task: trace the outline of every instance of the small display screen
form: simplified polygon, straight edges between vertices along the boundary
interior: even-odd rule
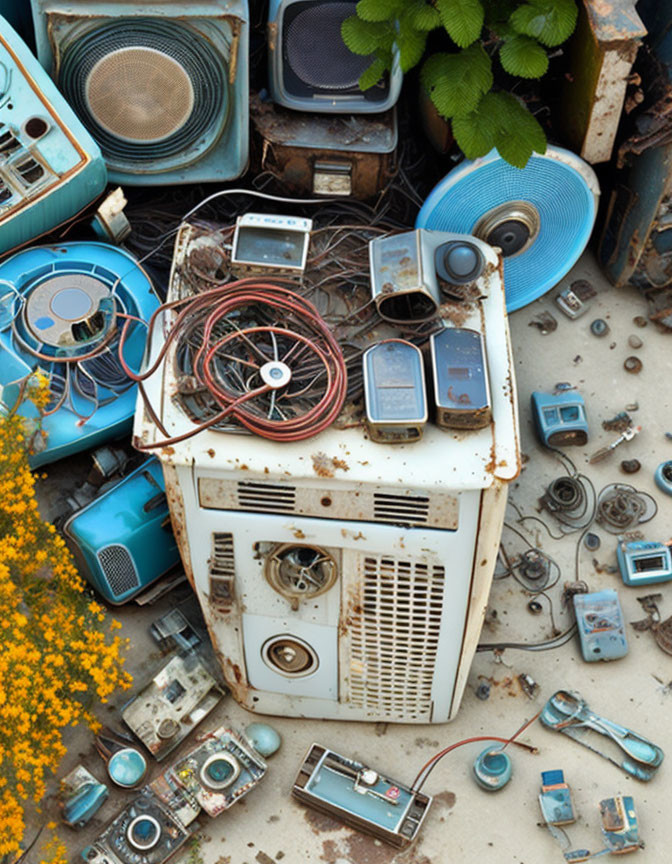
[[[447,328],[433,338],[433,352],[437,389],[437,396],[440,406],[452,409],[475,411],[485,408],[489,405],[485,360],[481,336],[477,331],[457,328]]]
[[[390,341],[376,346],[366,357],[367,407],[370,418],[374,421],[418,421],[425,418],[426,409],[420,352],[413,346],[402,342]]]
[[[236,262],[253,264],[271,267],[290,267],[301,268],[307,236],[307,232],[258,226],[241,226],[238,231],[237,242],[233,257]]]
[[[633,567],[634,571],[639,573],[644,572],[659,571],[664,569],[665,562],[663,556],[646,556],[648,557],[634,558],[633,563]]]

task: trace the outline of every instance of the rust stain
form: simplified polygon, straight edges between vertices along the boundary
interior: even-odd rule
[[[323,841],[321,859],[329,864],[341,864],[346,861],[350,864],[432,864],[431,859],[419,852],[417,846],[401,851],[378,840],[358,832],[352,832],[340,842],[332,839]]]
[[[306,536],[304,532],[300,529],[295,529],[293,532],[294,537],[297,539],[305,539]]]
[[[210,458],[214,458],[216,454],[214,449],[212,448],[210,448],[206,451]]]
[[[274,859],[262,851],[259,851],[256,856],[255,860],[261,864],[275,864]]]
[[[175,449],[174,448],[170,446],[166,446],[166,447],[161,448],[161,453],[167,456],[171,456],[175,453]]]
[[[329,478],[334,477],[335,471],[339,469],[345,471],[349,471],[349,465],[343,460],[336,457],[328,457],[324,452],[319,452],[311,456],[314,472],[320,477]]]
[[[318,811],[307,808],[304,812],[304,818],[309,824],[314,834],[319,834],[323,832],[334,831],[340,830],[343,826],[342,823],[327,815]]]
[[[449,791],[445,791],[433,796],[434,801],[450,809],[453,808],[456,802],[456,796],[454,792]]]

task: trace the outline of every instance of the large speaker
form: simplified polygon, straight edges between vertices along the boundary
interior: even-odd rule
[[[99,149],[21,39],[5,20],[0,18],[0,173],[0,254],[22,245],[49,231],[79,212],[104,190],[107,179],[106,169]]]
[[[598,180],[591,167],[575,154],[558,147],[549,147],[544,155],[534,154],[523,170],[513,167],[493,151],[485,157],[461,162],[432,190],[416,218],[416,227],[474,235],[494,246],[501,248],[503,254],[507,311],[511,312],[528,304],[544,294],[567,274],[587,245],[595,221],[599,192]]]
[[[148,2],[136,4],[111,0],[103,3],[92,0],[74,0],[65,5],[55,0],[32,0],[35,22],[38,57],[101,148],[113,180],[127,184],[154,184],[221,181],[237,177],[246,169],[248,153],[248,0],[213,0],[201,3]]]
[[[314,112],[356,113],[381,112],[393,106],[398,98],[403,77],[397,60],[391,74],[385,74],[374,87],[362,92],[358,85],[359,78],[376,57],[352,54],[341,38],[341,25],[345,19],[355,14],[357,3],[347,0],[270,0],[268,33],[270,89],[274,101],[289,108]]]

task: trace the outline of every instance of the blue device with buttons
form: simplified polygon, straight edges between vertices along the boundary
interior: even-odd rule
[[[617,592],[611,588],[598,592],[574,595],[574,606],[583,657],[586,662],[605,661],[619,659],[627,654],[628,647],[623,616]]]
[[[538,391],[534,391],[531,396],[531,408],[536,430],[541,441],[545,446],[552,447],[571,445],[584,446],[588,440],[588,425],[584,401],[581,395],[575,391],[564,392],[556,394],[550,394]]]
[[[672,554],[668,545],[658,542],[639,541],[629,542],[621,541],[617,548],[617,559],[621,575],[625,585],[634,587],[668,581],[672,579]]]

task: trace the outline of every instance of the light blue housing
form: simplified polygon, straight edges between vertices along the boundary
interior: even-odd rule
[[[0,280],[12,284],[19,295],[11,314],[5,317],[0,328],[0,410],[12,408],[19,397],[21,382],[32,372],[38,369],[50,376],[52,394],[58,381],[62,381],[64,365],[55,361],[41,359],[24,346],[30,341],[32,348],[46,352],[46,348],[34,339],[29,339],[30,331],[24,325],[23,315],[26,299],[39,285],[56,276],[85,274],[100,281],[112,291],[118,308],[147,321],[159,304],[150,280],[131,255],[114,246],[93,242],[81,242],[27,249],[12,256],[0,264]],[[31,467],[35,468],[130,433],[135,409],[136,387],[127,377],[115,390],[99,386],[94,398],[72,387],[63,405],[42,420],[41,428],[46,434],[46,446],[29,456]],[[139,369],[144,352],[145,328],[135,324],[125,345],[124,356],[131,369]],[[18,413],[35,421],[39,415],[32,403],[23,401]],[[118,335],[110,344],[113,363]],[[17,338],[17,333],[23,338],[24,345]],[[117,328],[124,322],[118,319]]]
[[[159,461],[152,457],[69,519],[64,529],[80,565],[81,572],[106,601],[116,605],[127,602],[155,581],[179,562],[179,554],[170,524],[163,476]]]
[[[25,244],[50,231],[82,210],[104,190],[107,182],[107,172],[100,150],[23,41],[4,18],[0,18],[0,255]]]
[[[101,147],[112,181],[128,185],[155,185],[226,181],[240,176],[246,170],[249,151],[248,121],[249,115],[248,46],[249,14],[247,0],[204,0],[177,5],[174,1],[134,3],[111,0],[32,0],[38,57]],[[152,49],[180,70],[181,80],[190,79],[193,92],[193,106],[184,124],[152,141],[123,136],[116,127],[112,131],[99,124],[95,109],[90,109],[87,89],[95,63],[135,44]],[[156,111],[151,90],[138,87],[141,99],[134,101],[135,90],[115,97],[127,103],[129,115],[145,110]],[[189,60],[174,50],[179,41]],[[203,95],[202,80],[208,81],[208,99]]]
[[[504,258],[504,274],[507,311],[511,312],[528,304],[548,291],[566,275],[584,250],[592,232],[597,210],[598,185],[593,170],[575,154],[558,147],[548,147],[545,155],[533,154],[524,169],[515,168],[500,157],[496,150],[479,159],[462,161],[432,190],[417,216],[415,227],[466,234],[474,234],[487,242],[488,238],[475,229],[483,217],[497,208],[508,205],[515,211],[515,202],[522,202],[533,207],[538,212],[539,228],[527,246],[517,253]]]
[[[555,394],[550,394],[535,390],[531,395],[531,409],[536,430],[540,440],[547,447],[563,446],[569,444],[584,445],[588,439],[588,425],[583,397],[577,391]]]
[[[109,789],[102,783],[96,781],[83,784],[64,804],[62,814],[63,821],[68,825],[75,828],[83,828],[95,814],[109,796]]]
[[[368,98],[363,91],[340,93],[337,88],[328,93],[297,95],[290,92],[285,77],[284,43],[285,39],[285,16],[292,6],[301,5],[305,7],[327,6],[332,0],[270,0],[268,17],[269,77],[269,89],[273,101],[288,108],[306,112],[351,114],[358,113],[379,113],[387,110],[396,104],[400,95],[403,78],[397,51],[395,55],[392,70],[389,74],[389,86],[386,96],[378,100]],[[307,50],[319,44],[320,34],[317,32],[310,34],[311,46],[306,45]],[[359,60],[359,55],[353,55],[353,60]],[[328,63],[328,55],[323,61]],[[318,77],[323,77],[317,69]],[[347,57],[347,49],[343,46]]]
[[[617,560],[624,585],[636,587],[643,585],[654,584],[668,581],[672,579],[672,554],[668,545],[657,542],[636,541],[632,542],[620,542],[617,547]]]

